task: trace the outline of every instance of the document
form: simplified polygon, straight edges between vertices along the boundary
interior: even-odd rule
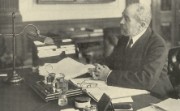
[[[175,99],[169,98],[161,102],[154,105],[155,106],[156,106],[165,110],[166,111],[179,111],[180,109],[180,99]]]
[[[138,110],[139,111],[179,111],[180,107],[180,99],[175,99],[169,98],[165,100],[156,104],[153,104],[149,106]]]
[[[143,108],[136,111],[162,111],[164,110],[157,109],[152,106],[150,106]]]
[[[54,73],[56,74],[63,73],[65,75],[65,79],[67,79],[68,80],[84,74],[88,72],[88,69],[94,67],[93,65],[85,65],[69,57],[67,57],[65,58],[60,61],[56,63],[45,63],[44,65],[39,67],[39,74],[45,76],[46,76],[50,73]]]
[[[134,89],[128,88],[119,87],[109,86],[103,81],[95,80],[90,79],[92,78],[80,78],[76,79],[71,79],[71,82],[75,84],[76,86],[81,87],[85,89],[86,89],[86,93],[90,96],[96,101],[99,101],[101,97],[103,94],[104,93],[105,93],[112,99],[122,98],[129,97],[136,95],[144,94],[148,94],[149,92],[145,90]],[[86,86],[88,87],[83,87]]]

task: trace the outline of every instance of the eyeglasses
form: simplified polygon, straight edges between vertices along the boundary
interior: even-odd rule
[[[78,86],[82,88],[92,88],[97,87],[98,84],[96,83],[90,83],[86,82],[86,80],[82,81],[81,83],[77,83]]]
[[[53,72],[53,66],[51,64],[47,64],[46,66],[45,64],[45,69],[48,74]]]

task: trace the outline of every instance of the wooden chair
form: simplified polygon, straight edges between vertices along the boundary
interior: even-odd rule
[[[174,92],[170,95],[174,98],[180,98],[180,46],[174,48],[172,48],[169,50],[168,59],[168,72],[170,80],[174,88]]]

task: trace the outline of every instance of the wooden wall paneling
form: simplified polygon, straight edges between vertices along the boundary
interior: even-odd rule
[[[48,21],[44,21],[26,22],[22,22],[22,17],[19,11],[19,0],[0,0],[0,34],[7,34],[7,33],[11,34],[12,32],[12,12],[15,12],[16,16],[15,21],[15,33],[18,33],[22,31],[25,25],[26,26],[28,24],[32,24],[36,25],[39,29],[42,35],[45,35],[51,32],[53,32],[55,33],[59,31],[67,30],[70,28],[90,27],[99,28],[114,27],[118,27],[119,25],[120,18],[101,18],[93,19],[73,20],[66,20]],[[23,64],[28,64],[29,59],[32,53],[31,50],[31,45],[32,41],[25,36],[17,36],[17,48],[16,53],[17,51],[17,56],[25,63]],[[12,53],[12,36],[7,36],[3,35],[2,37],[5,37],[6,48],[6,52],[11,53]]]
[[[164,11],[168,11],[172,9],[172,4],[171,0],[161,0],[161,10]]]
[[[49,36],[50,37],[55,37],[53,36],[54,34],[57,38],[61,38],[61,36],[63,36],[70,37],[66,35],[66,31],[70,30],[70,28],[77,28],[77,30],[83,27],[86,28],[106,28],[115,27],[119,27],[120,19],[121,18],[104,18],[102,19],[91,19],[75,20],[66,20],[50,21],[43,21],[29,22],[25,22],[23,23],[23,27],[20,28],[22,28],[28,24],[34,24],[40,31],[41,35]],[[30,42],[28,42],[26,41],[26,50],[31,51],[31,46]],[[65,32],[65,35],[62,34]],[[85,41],[87,41],[86,39]],[[27,44],[29,44],[28,46]]]
[[[12,17],[12,12],[15,12],[15,19],[17,24],[18,22],[18,24],[22,22],[22,18],[19,11],[19,0],[0,0],[0,33],[6,32],[7,34],[10,30],[11,32]]]
[[[167,45],[168,43],[169,47],[173,47],[173,46],[177,45],[176,40],[175,42],[176,34],[176,20],[175,22],[176,18],[175,13],[176,12],[175,5],[176,4],[174,0],[152,0],[152,15],[153,13],[152,20],[152,26],[153,30],[160,34],[161,36],[165,38],[166,41],[167,39]],[[168,37],[169,36],[171,37]]]
[[[21,31],[22,23],[22,17],[19,11],[19,0],[0,0],[0,34],[2,34],[2,36],[0,36],[5,38],[5,45],[6,49],[4,53],[8,54],[9,57],[10,55],[12,60],[12,47],[13,49],[12,42],[12,36],[8,36],[5,34],[12,34],[12,14],[14,11],[15,15],[15,33],[19,33]],[[25,46],[23,41],[24,41],[25,38],[17,36],[16,39],[16,52],[17,60],[18,64],[23,64],[23,62],[26,58],[27,60],[26,56],[23,55],[26,54],[27,54]]]
[[[177,41],[177,45],[180,45],[180,1],[178,0],[176,0],[176,14],[175,12],[176,19],[175,17],[176,25],[176,36],[175,41]]]
[[[26,26],[28,24],[33,24],[38,27],[39,31],[40,29],[41,34],[47,34],[49,32],[65,30],[69,30],[71,28],[78,28],[76,29],[84,27],[87,28],[102,28],[113,27],[117,27],[119,26],[120,18],[103,18],[101,19],[84,19],[80,20],[82,19],[74,20],[65,20],[49,21],[43,21],[27,22],[23,22],[23,26]]]
[[[173,41],[173,38],[171,38],[172,32],[172,27],[171,23],[165,22],[166,23],[162,23],[160,27],[161,36],[162,34],[163,36],[162,37],[164,38],[167,44],[167,46],[168,44],[170,48],[171,46],[171,41]]]

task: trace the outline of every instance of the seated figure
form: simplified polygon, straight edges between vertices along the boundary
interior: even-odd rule
[[[108,85],[133,88],[148,90],[153,94],[155,94],[161,97],[166,97],[173,89],[172,85],[169,79],[167,67],[168,50],[164,39],[152,30],[149,25],[151,21],[151,11],[150,7],[145,6],[139,3],[135,3],[130,5],[124,10],[122,19],[120,23],[121,25],[121,34],[124,36],[120,36],[117,44],[112,53],[106,58],[104,60],[101,64],[95,64],[96,68],[95,67],[94,73],[97,79],[101,80],[106,81]]]

